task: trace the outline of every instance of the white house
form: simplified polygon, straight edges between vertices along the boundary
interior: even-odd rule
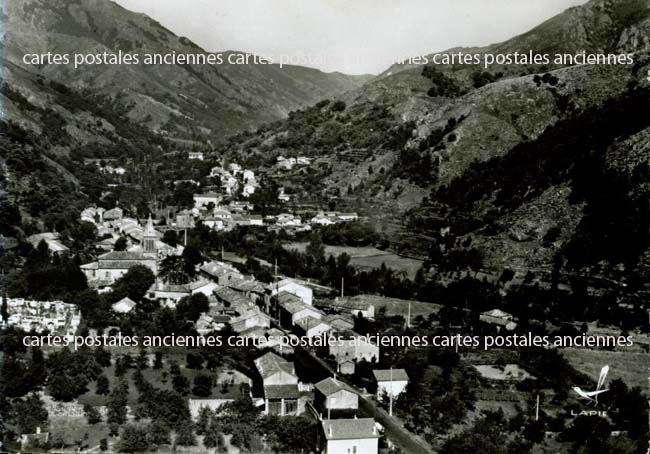
[[[377,399],[387,396],[397,397],[404,391],[409,381],[407,373],[404,369],[389,369],[387,370],[373,370],[373,374],[377,384]]]
[[[357,213],[339,213],[338,215],[338,219],[345,222],[355,221],[359,219]]]
[[[224,219],[215,217],[208,217],[202,221],[204,225],[208,227],[212,230],[219,231],[225,230],[225,226]]]
[[[325,216],[323,212],[319,212],[317,215],[312,218],[311,218],[310,222],[311,224],[320,225],[331,225],[335,224],[335,222],[331,217]]]
[[[479,317],[480,321],[497,328],[495,329],[499,331],[503,328],[508,331],[513,331],[518,326],[514,319],[513,315],[498,309],[493,309],[493,310],[481,313]]]
[[[264,225],[263,221],[263,217],[260,215],[249,215],[248,217],[249,225],[262,226]]]
[[[112,305],[111,308],[113,312],[123,314],[128,313],[135,308],[136,304],[134,301],[127,297],[125,297]]]
[[[247,169],[243,171],[242,177],[243,181],[248,182],[252,180],[254,181],[255,179],[255,175],[254,171]]]
[[[317,337],[331,330],[331,326],[324,321],[312,315],[309,315],[305,317],[298,319],[295,324],[296,326],[295,328],[298,333],[299,334],[308,338]]]
[[[187,284],[187,286],[191,294],[203,293],[204,295],[210,297],[213,293],[213,291],[220,287],[214,282],[208,280],[206,279],[200,278],[197,281]]]
[[[329,354],[335,357],[337,363],[338,371],[345,374],[350,374],[354,373],[355,367],[355,363],[364,360],[368,362],[378,361],[380,353],[379,347],[371,342],[369,339],[363,336],[358,336],[351,339],[342,339],[329,343]]]
[[[356,418],[354,419],[340,419],[322,420],[321,426],[324,436],[324,445],[323,454],[377,454],[380,435],[378,426],[372,418]]]
[[[242,166],[236,163],[231,163],[229,166],[229,171],[235,176],[242,171]]]
[[[270,284],[271,293],[273,296],[278,295],[282,292],[287,292],[299,297],[303,302],[309,305],[312,305],[313,299],[313,290],[309,287],[300,284],[294,280],[289,278],[281,280],[274,284]]]
[[[273,352],[269,352],[255,360],[255,365],[263,381],[265,414],[277,415],[280,416],[300,414],[304,409],[299,408],[298,402],[300,395],[298,379],[293,363],[287,361],[283,358]]]
[[[281,187],[279,190],[277,199],[284,202],[289,202],[291,197],[290,196],[290,195],[285,193],[285,191],[284,187]]]
[[[242,189],[242,196],[246,198],[255,193],[256,186],[252,184],[248,183],[245,183]]]
[[[189,152],[188,155],[188,159],[193,160],[199,160],[203,161],[204,160],[204,156],[203,152],[198,151],[200,152]]]
[[[329,410],[333,411],[338,410],[358,410],[359,406],[359,396],[356,390],[340,380],[329,377],[315,384],[315,403],[316,407],[320,412],[324,413]]]
[[[194,194],[193,198],[194,202],[194,207],[199,209],[202,207],[206,207],[212,202],[216,207],[218,205],[221,199],[220,195],[216,193],[210,192],[211,193],[199,194]]]

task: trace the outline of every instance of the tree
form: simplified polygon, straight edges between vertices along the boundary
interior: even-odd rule
[[[197,352],[190,352],[186,355],[187,369],[202,369],[203,365],[204,359],[201,353]]]
[[[83,407],[84,413],[87,419],[88,423],[88,424],[93,425],[99,423],[102,419],[100,414],[96,407],[86,404]]]
[[[50,379],[48,383],[48,390],[51,396],[56,400],[67,402],[71,401],[78,395],[75,391],[77,387],[77,383],[65,373],[55,373]]]
[[[12,408],[12,419],[19,432],[28,434],[35,433],[38,427],[45,428],[48,422],[48,413],[44,406],[44,404],[37,394],[31,394],[27,397],[19,400],[13,403]]]
[[[114,247],[114,251],[124,251],[126,250],[128,245],[127,241],[125,237],[119,237],[116,241]]]
[[[181,374],[174,374],[172,380],[172,385],[174,390],[178,393],[182,395],[187,395],[189,392],[189,388],[190,384],[188,378]]]
[[[176,433],[175,444],[182,446],[196,446],[196,439],[193,432],[193,428],[191,423],[183,423],[177,429]]]
[[[196,424],[196,431],[197,435],[204,435],[207,433],[213,413],[208,407],[204,406],[200,408],[198,418]]]
[[[194,379],[194,385],[192,389],[193,394],[197,396],[204,397],[208,397],[212,392],[212,379],[209,375],[205,374],[197,374]]]
[[[590,448],[594,448],[603,444],[609,438],[611,431],[611,425],[607,419],[597,416],[581,416],[574,419],[572,425],[567,428],[561,435],[561,440],[573,442],[575,447],[582,446]]]
[[[331,110],[335,112],[339,112],[344,111],[346,107],[346,103],[344,101],[338,100],[331,104]]]
[[[95,387],[95,393],[100,395],[101,396],[107,396],[110,392],[108,380],[109,379],[105,377],[107,376],[103,374],[98,377],[97,376],[97,381]]]
[[[139,301],[143,298],[147,291],[155,281],[155,276],[149,268],[143,265],[134,265],[122,276],[113,284],[113,300],[117,301],[125,297],[128,297],[135,301]]]
[[[221,434],[216,427],[211,426],[207,433],[206,433],[204,438],[203,443],[206,448],[213,448],[221,446],[223,443],[222,435]]]
[[[189,245],[184,248],[182,255],[183,259],[187,262],[188,266],[191,266],[193,271],[195,266],[201,264],[204,260],[203,256],[198,248],[192,245]]]
[[[127,413],[128,383],[123,380],[114,387],[107,404],[107,421],[110,425],[112,423],[120,425],[126,422]]]
[[[155,445],[159,445],[170,444],[170,430],[169,426],[162,421],[158,420],[155,420],[147,426],[147,440],[150,444]]]
[[[163,366],[162,356],[162,352],[158,351],[157,350],[154,354],[154,359],[153,368],[157,370],[161,369]]]
[[[198,320],[201,314],[209,311],[209,301],[206,295],[202,293],[198,293],[182,298],[178,303],[176,309],[177,319],[184,321],[194,323]]]
[[[159,276],[167,283],[177,285],[187,284],[195,274],[195,267],[187,261],[184,257],[172,255],[165,258],[160,262]]]
[[[162,242],[163,242],[173,247],[176,247],[178,243],[178,235],[176,231],[174,230],[167,230],[163,235]]]
[[[111,366],[111,352],[105,349],[100,347],[95,350],[95,360],[100,366],[105,368]]]
[[[108,442],[106,438],[101,438],[103,439],[100,439],[99,447],[102,452],[104,452],[108,450]]]
[[[150,447],[147,435],[148,435],[148,431],[144,427],[133,425],[127,425],[124,429],[120,438],[120,442],[118,444],[118,452],[135,453],[139,453],[146,452]]]
[[[312,265],[313,269],[311,271],[312,275],[318,278],[322,277],[324,264],[325,265],[326,260],[325,253],[325,247],[320,234],[316,233],[311,235],[310,241],[306,248],[305,252]]]

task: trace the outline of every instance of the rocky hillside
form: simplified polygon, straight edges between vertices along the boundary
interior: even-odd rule
[[[474,76],[480,70],[470,67],[395,67],[362,87],[340,97],[338,103],[321,104],[291,115],[289,119],[260,129],[257,134],[238,137],[228,148],[243,157],[253,154],[270,159],[300,153],[322,158],[322,164],[301,179],[304,197],[321,188],[326,197],[336,196],[337,204],[369,215],[398,249],[414,253],[431,253],[432,262],[450,270],[470,266],[498,273],[509,267],[523,275],[530,271],[548,280],[559,265],[569,274],[586,272],[619,282],[630,282],[647,260],[645,217],[648,212],[642,175],[650,153],[647,133],[650,103],[647,99],[649,1],[626,0],[617,2],[596,1],[574,8],[507,42],[472,51],[508,52],[531,49],[539,53],[573,52],[579,48],[592,52],[634,52],[633,65],[499,68],[503,73]],[[611,194],[602,194],[605,187],[611,188]]]
[[[46,65],[25,67],[22,60],[24,53],[96,53],[121,51],[136,53],[201,53],[206,52],[186,38],[177,36],[146,15],[133,13],[108,0],[17,0],[4,4],[3,39],[6,61],[78,89],[89,88],[118,99],[129,108],[128,115],[133,121],[142,123],[155,130],[164,130],[172,135],[185,138],[197,137],[218,139],[224,135],[285,116],[290,111],[359,86],[369,78],[362,76],[348,76],[337,73],[328,74],[304,67],[280,67],[276,65],[168,65],[162,66],[130,65],[112,65],[86,66],[75,70],[72,65]],[[8,76],[18,76],[17,71]]]
[[[584,5],[570,8],[527,32],[503,42],[483,47],[469,48],[455,48],[440,52],[444,53],[461,51],[469,53],[490,54],[534,51],[538,53],[567,53],[571,54],[582,51],[590,53],[614,53],[643,51],[650,49],[650,3],[646,0],[591,0]],[[395,64],[378,76],[377,80],[405,71],[418,70],[417,65]],[[460,70],[461,66],[452,69]]]

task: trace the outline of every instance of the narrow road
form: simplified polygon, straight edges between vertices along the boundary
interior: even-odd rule
[[[355,385],[337,375],[337,380],[343,381],[358,391],[360,399],[360,409],[365,416],[372,417],[384,427],[386,436],[398,446],[400,447],[405,454],[433,454],[434,452],[426,443],[413,434],[409,432],[398,423],[396,419],[390,416],[372,400],[364,396],[363,392],[358,389]],[[296,357],[306,365],[319,369],[323,376],[332,376],[336,375],[336,371],[310,351],[302,348],[295,348]]]

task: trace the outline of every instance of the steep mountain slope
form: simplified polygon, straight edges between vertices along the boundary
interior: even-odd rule
[[[86,66],[76,69],[71,65],[45,65],[25,68],[79,89],[90,88],[120,99],[130,107],[129,117],[156,130],[164,130],[185,137],[193,135],[218,136],[285,116],[289,111],[359,86],[368,79],[363,76],[348,76],[336,73],[329,74],[303,67],[280,67],[276,65],[165,65],[149,66],[142,65],[108,65]],[[22,57],[26,53],[95,53],[124,51],[134,53],[202,53],[206,52],[186,38],[177,36],[147,16],[128,11],[108,0],[19,0],[6,3],[4,12],[6,27],[3,35],[7,61],[25,67]]]
[[[584,5],[570,8],[564,12],[551,18],[528,32],[503,42],[483,47],[457,48],[441,51],[441,53],[452,53],[461,51],[467,53],[490,54],[534,51],[538,53],[567,53],[571,54],[583,51],[590,53],[614,53],[643,51],[650,48],[650,2],[646,0],[592,0]],[[419,66],[410,64],[394,64],[378,76],[377,80],[408,70],[417,70]],[[462,69],[459,65],[452,69]]]
[[[346,108],[334,113],[331,105],[321,105],[293,114],[289,120],[260,129],[256,135],[241,136],[228,146],[240,158],[255,153],[259,157],[288,156],[302,152],[321,158],[322,165],[305,176],[291,176],[298,186],[295,192],[307,198],[320,189],[326,198],[336,196],[337,206],[357,210],[370,217],[394,248],[416,254],[431,253],[432,262],[446,269],[479,268],[498,274],[507,267],[525,275],[528,270],[549,281],[553,268],[563,264],[571,270],[628,282],[638,276],[649,256],[643,234],[648,203],[640,203],[647,192],[642,179],[644,162],[650,155],[647,133],[650,102],[634,104],[634,96],[647,101],[649,59],[647,33],[650,2],[633,0],[615,2],[598,0],[570,10],[510,41],[470,52],[508,52],[528,50],[540,53],[573,52],[584,49],[590,52],[633,52],[635,64],[561,67],[516,66],[496,68],[503,74],[474,78],[480,67],[393,68],[359,89],[340,96]],[[625,170],[612,163],[613,150],[617,151],[616,163],[631,161]],[[432,82],[438,86],[432,96]]]

